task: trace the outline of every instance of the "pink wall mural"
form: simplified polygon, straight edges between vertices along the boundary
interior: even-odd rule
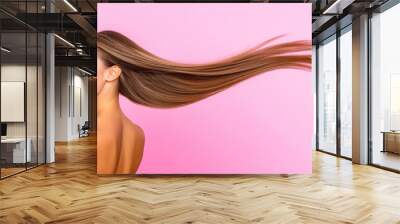
[[[119,99],[120,106],[126,117],[142,128],[145,138],[143,156],[136,172],[138,174],[241,174],[310,173],[313,129],[313,111],[312,78],[311,71],[304,69],[291,69],[287,68],[266,72],[241,82],[212,96],[185,106],[163,109],[144,106],[132,102],[122,95]],[[121,33],[148,51],[162,58],[182,63],[195,64],[207,63],[220,60],[245,51],[269,39],[282,35],[274,44],[298,40],[311,40],[311,4],[145,4],[98,4],[98,32],[109,30]],[[103,166],[104,161],[100,160],[97,167]]]

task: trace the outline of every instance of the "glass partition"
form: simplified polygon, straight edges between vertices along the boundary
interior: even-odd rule
[[[1,145],[1,175],[4,177],[26,170],[26,162],[30,162],[31,155],[31,151],[27,149],[27,145],[26,136],[27,132],[26,117],[26,79],[27,69],[26,62],[27,58],[26,47],[26,32],[16,32],[14,33],[1,33],[1,40],[2,53],[1,60],[1,108],[1,124],[2,128]]]
[[[45,60],[46,56],[45,49],[45,35],[34,28],[14,18],[11,14],[7,14],[0,12],[0,45],[1,49],[0,66],[1,95],[0,100],[1,141],[0,148],[0,178],[4,178],[11,175],[18,173],[45,163]],[[26,12],[31,13],[39,13],[43,11],[43,1],[1,1],[0,6],[15,9],[15,13],[22,14]]]
[[[38,56],[37,73],[38,71],[37,78],[37,103],[38,101],[37,110],[37,127],[38,131],[37,136],[37,154],[38,152],[37,160],[38,164],[44,164],[46,160],[45,141],[45,98],[46,100],[45,92],[46,94],[45,87],[46,89],[45,80],[46,82],[45,75],[45,69],[46,61],[45,63],[46,58],[45,45],[46,43],[45,34],[41,33],[38,33]]]
[[[37,88],[38,80],[38,65],[37,67],[38,59],[38,51],[37,46],[38,36],[36,32],[28,32],[27,35],[27,96],[26,100],[27,108],[26,106],[27,114],[27,149],[29,153],[30,158],[27,164],[28,168],[32,167],[37,165],[38,155],[38,143],[37,139],[38,125],[38,112],[38,104],[37,100],[38,96],[38,86]]]

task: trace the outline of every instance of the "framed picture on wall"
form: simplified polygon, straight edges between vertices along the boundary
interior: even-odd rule
[[[98,66],[97,70],[98,112],[97,174],[255,174],[278,173],[310,173],[313,126],[313,103],[311,61],[311,4],[119,4],[99,3],[98,8]]]

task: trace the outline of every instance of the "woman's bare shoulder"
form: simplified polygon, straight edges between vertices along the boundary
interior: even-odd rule
[[[130,138],[137,139],[144,139],[145,135],[143,129],[139,126],[135,124],[128,119],[126,117],[126,120],[124,122],[124,128],[127,134],[128,132],[130,137]]]

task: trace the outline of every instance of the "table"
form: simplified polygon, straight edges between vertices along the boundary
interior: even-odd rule
[[[385,131],[380,133],[383,133],[383,148],[382,152],[390,152],[398,154],[400,154],[400,132],[398,131]]]
[[[6,163],[22,163],[31,162],[31,148],[32,142],[30,138],[24,139],[26,138],[4,138],[6,139],[1,139],[1,157],[6,160]],[[26,141],[28,143],[26,149],[26,153],[25,150],[25,145]]]

